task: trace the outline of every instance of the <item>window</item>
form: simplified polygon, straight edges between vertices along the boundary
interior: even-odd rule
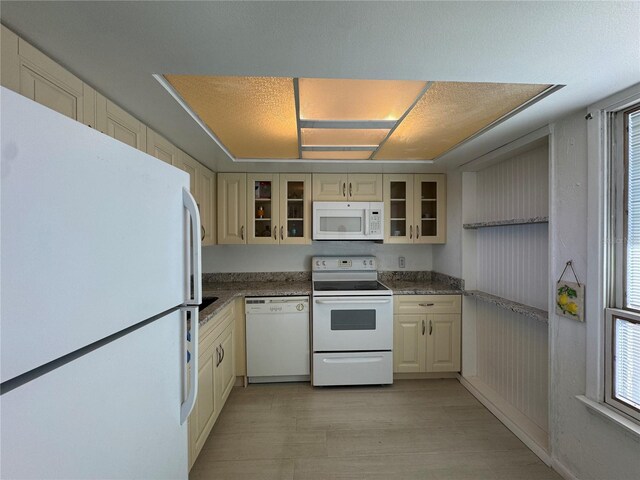
[[[606,339],[605,402],[636,419],[640,419],[640,104],[632,108],[615,114],[612,119],[613,144],[614,148],[613,155],[614,160],[612,180],[611,217],[612,248],[611,257],[612,291],[606,315]]]

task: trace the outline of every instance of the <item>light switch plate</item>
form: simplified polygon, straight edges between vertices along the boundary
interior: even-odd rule
[[[398,260],[399,266],[399,268],[405,268],[405,257],[403,256],[399,256]]]

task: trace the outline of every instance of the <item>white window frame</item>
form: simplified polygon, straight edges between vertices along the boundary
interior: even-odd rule
[[[607,329],[605,318],[607,306],[609,307],[615,279],[609,276],[615,269],[611,267],[611,248],[602,248],[610,245],[611,233],[611,222],[609,217],[611,201],[610,190],[613,161],[616,145],[611,144],[613,126],[612,121],[614,114],[628,109],[640,101],[640,83],[590,106],[587,111],[588,155],[588,224],[587,255],[589,259],[587,273],[586,294],[586,325],[587,331],[586,348],[586,395],[577,397],[592,410],[640,437],[640,423],[625,413],[605,402],[606,388],[605,371],[606,367]]]
[[[613,352],[614,338],[613,334],[614,320],[619,319],[636,323],[640,323],[640,314],[627,310],[610,308],[606,309],[605,330],[605,393],[604,400],[607,405],[609,405],[635,420],[640,422],[640,410],[616,398],[615,392],[613,388],[613,381],[614,377],[613,373],[615,366],[613,359]]]

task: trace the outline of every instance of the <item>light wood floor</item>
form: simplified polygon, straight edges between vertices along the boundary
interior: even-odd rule
[[[247,388],[235,387],[190,474],[190,480],[255,479],[302,479],[306,480],[387,479],[496,479],[513,480],[520,479],[561,480],[559,476],[545,465],[485,408],[456,380],[405,380],[386,387],[313,388],[307,384],[285,384],[251,385]]]

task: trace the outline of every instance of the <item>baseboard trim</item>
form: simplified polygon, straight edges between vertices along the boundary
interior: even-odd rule
[[[552,462],[551,467],[561,476],[566,480],[580,480],[576,476],[571,473],[565,465],[555,458],[552,458]]]
[[[458,378],[458,372],[443,372],[439,373],[393,373],[393,380],[405,380],[428,379],[441,379]]]
[[[508,428],[535,454],[548,466],[552,466],[552,459],[547,449],[547,445],[541,445],[535,438],[519,425],[506,413],[492,399],[488,391],[480,386],[480,385],[465,377],[459,376],[460,383],[475,397],[495,416]]]

